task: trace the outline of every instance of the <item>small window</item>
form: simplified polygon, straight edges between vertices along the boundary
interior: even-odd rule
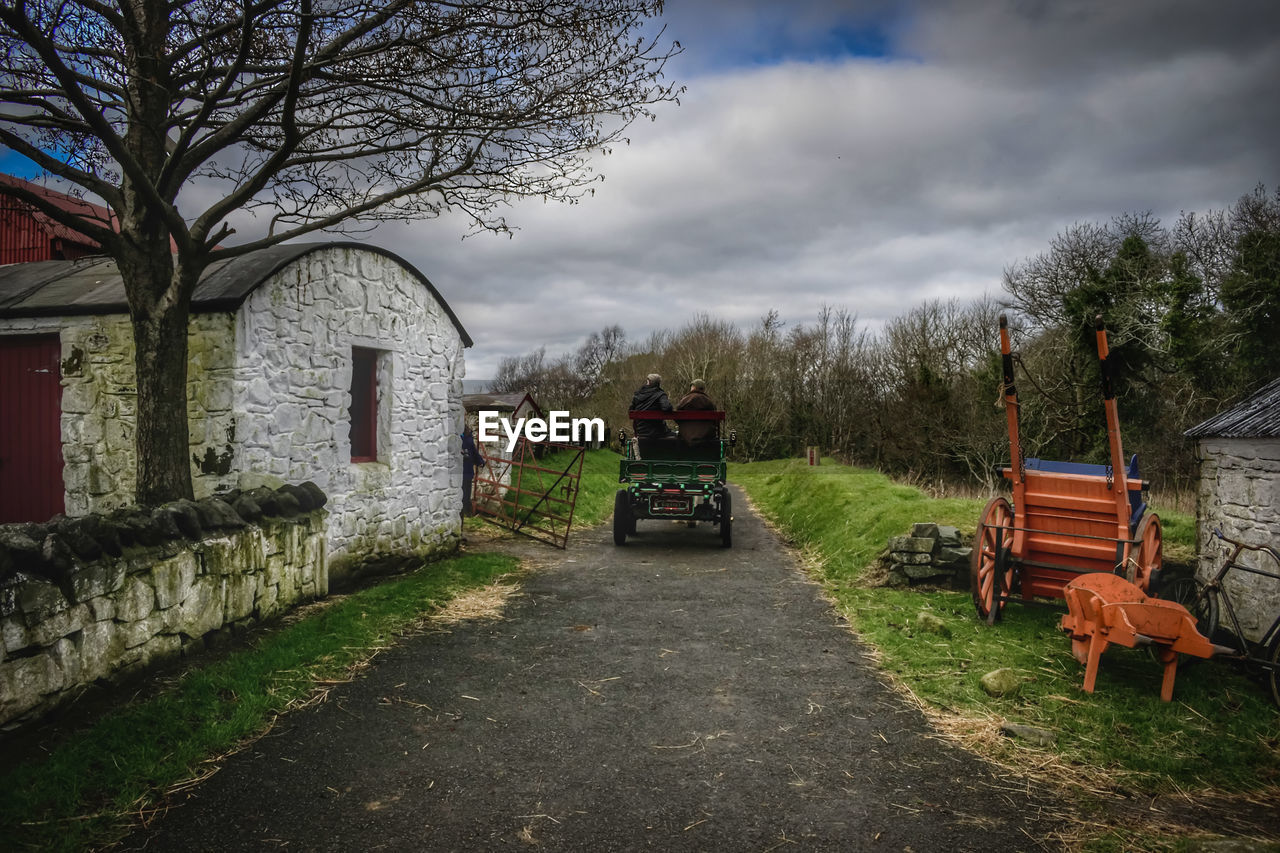
[[[354,346],[352,352],[353,367],[351,385],[350,433],[351,461],[357,463],[377,461],[377,424],[378,402],[377,373],[378,351]]]

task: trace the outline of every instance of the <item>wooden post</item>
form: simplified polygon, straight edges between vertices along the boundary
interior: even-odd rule
[[[1008,475],[1012,485],[1014,513],[1025,512],[1025,461],[1022,456],[1019,427],[1019,404],[1014,377],[1013,360],[1006,315],[1001,314],[999,318],[999,332],[1001,345],[1003,378],[1002,393],[1010,442],[1011,470]],[[1012,555],[1019,560],[1025,552],[1025,524],[1020,520],[1015,526],[1011,548]]]

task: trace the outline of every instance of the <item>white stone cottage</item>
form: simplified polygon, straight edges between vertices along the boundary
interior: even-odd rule
[[[329,570],[339,578],[350,565],[381,556],[427,553],[455,541],[460,516],[463,349],[472,341],[445,301],[421,272],[390,252],[353,242],[279,245],[211,265],[194,293],[189,339],[188,409],[196,498],[237,488],[313,481],[327,493]],[[0,266],[0,378],[10,378],[0,396],[0,491],[49,491],[52,511],[74,516],[115,508],[133,501],[135,396],[131,330],[120,275],[109,258]],[[33,510],[0,504],[0,522],[44,519],[1,516]],[[39,347],[57,359],[37,368]],[[3,463],[36,458],[28,465]]]
[[[1210,537],[1216,527],[1226,536],[1244,542],[1280,548],[1280,379],[1276,379],[1248,399],[1187,431],[1185,435],[1196,440],[1201,469],[1197,507],[1200,562],[1196,572],[1201,579],[1212,575],[1220,566],[1227,553],[1227,545]],[[1247,639],[1258,642],[1280,612],[1280,582],[1243,572],[1232,573],[1226,581]],[[1276,573],[1280,567],[1256,554],[1250,554],[1243,560],[1253,567]]]

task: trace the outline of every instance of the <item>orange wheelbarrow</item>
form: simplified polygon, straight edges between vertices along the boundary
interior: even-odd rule
[[[1213,644],[1198,632],[1195,618],[1181,605],[1175,602],[1147,597],[1138,586],[1116,575],[1104,573],[1091,573],[1078,576],[1063,588],[1069,612],[1061,618],[1061,627],[1071,638],[1073,656],[1086,666],[1083,690],[1090,693],[1094,691],[1100,657],[1110,643],[1132,648],[1141,645],[1154,646],[1164,667],[1161,695],[1163,701],[1171,701],[1179,653],[1204,658],[1233,650]]]

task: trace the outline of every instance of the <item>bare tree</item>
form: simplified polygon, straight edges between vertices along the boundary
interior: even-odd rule
[[[536,396],[541,379],[547,368],[545,361],[545,346],[525,355],[513,357],[504,357],[500,360],[496,375],[490,384],[490,391],[499,394],[522,392],[533,392]]]
[[[208,263],[344,223],[438,216],[449,209],[464,212],[476,230],[508,230],[500,208],[514,198],[534,195],[574,203],[597,180],[587,156],[620,141],[629,123],[680,92],[662,79],[665,62],[680,49],[650,23],[661,13],[662,0],[328,0],[188,0],[134,0],[116,5],[90,0],[0,0],[0,48],[7,58],[0,76],[0,142],[54,176],[104,200],[119,223],[85,224],[31,192],[13,191],[22,200],[96,240],[114,257],[124,279],[134,329],[138,401],[138,502],[149,504],[192,495],[185,402],[187,327],[191,293]],[[230,247],[228,217],[240,210],[270,213],[269,233]],[[216,200],[199,211],[181,192],[195,182],[216,191]]]
[[[620,325],[614,324],[606,327],[598,333],[592,332],[573,357],[573,366],[577,380],[574,397],[585,401],[595,394],[604,378],[604,370],[611,364],[624,356],[627,349],[625,332]]]

